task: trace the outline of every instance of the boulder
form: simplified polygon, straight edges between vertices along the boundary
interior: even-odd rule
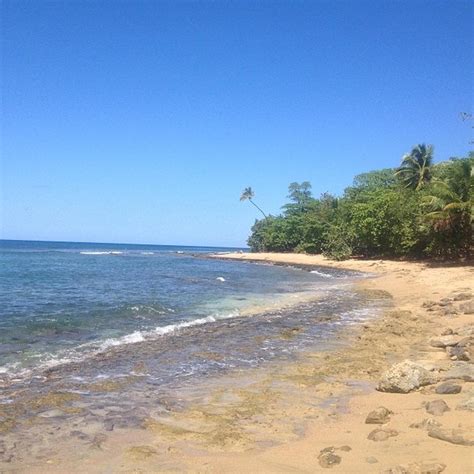
[[[437,399],[429,402],[425,404],[425,408],[427,412],[433,415],[437,416],[441,416],[445,412],[450,410],[449,406],[447,405],[445,401],[441,399]]]
[[[387,423],[390,419],[390,415],[394,413],[393,412],[384,407],[379,407],[369,413],[365,421],[366,424],[383,424]]]
[[[462,388],[460,385],[450,382],[444,382],[437,386],[435,390],[436,394],[456,394],[461,392]]]
[[[378,442],[380,441],[384,441],[390,438],[390,437],[394,437],[398,435],[398,431],[391,429],[376,429],[369,433],[368,438],[370,440]]]
[[[464,314],[474,314],[474,299],[471,299],[471,300],[464,303],[460,305],[459,310]]]
[[[428,431],[428,436],[454,444],[461,445],[470,446],[474,446],[474,440],[472,436],[471,432],[463,429],[444,429],[440,427],[435,427]]]
[[[376,389],[383,392],[404,393],[408,393],[422,386],[428,385],[436,383],[437,379],[435,375],[430,372],[420,365],[408,360],[402,362],[394,365],[382,375],[382,376]]]

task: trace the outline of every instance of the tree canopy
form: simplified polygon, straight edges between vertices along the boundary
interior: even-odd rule
[[[257,220],[252,228],[248,243],[253,251],[268,251],[322,253],[340,259],[351,256],[434,257],[454,258],[470,256],[472,245],[474,190],[474,154],[464,158],[455,158],[433,165],[433,146],[423,144],[414,146],[411,152],[403,157],[400,167],[372,171],[358,175],[340,197],[325,193],[318,198],[312,196],[310,182],[289,184],[288,195],[289,202],[282,206],[283,213]]]

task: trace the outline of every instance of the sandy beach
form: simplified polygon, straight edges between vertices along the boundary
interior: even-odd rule
[[[186,399],[186,406],[149,416],[140,426],[104,432],[102,427],[90,426],[79,438],[65,437],[44,451],[40,461],[25,458],[5,459],[13,440],[5,435],[0,443],[1,472],[194,472],[209,473],[232,472],[272,472],[410,473],[466,473],[474,471],[474,399],[472,351],[474,268],[469,265],[446,265],[378,260],[328,261],[322,257],[291,254],[224,254],[215,257],[303,265],[327,266],[369,272],[376,276],[356,282],[358,291],[383,295],[392,300],[392,304],[380,318],[344,329],[335,342],[337,350],[305,353],[296,363],[271,363],[263,367],[216,377],[173,394],[170,406]],[[406,359],[416,364],[404,370],[415,370],[408,382],[414,382],[408,393],[375,390],[386,371]],[[396,375],[385,378],[387,384],[400,382]]]

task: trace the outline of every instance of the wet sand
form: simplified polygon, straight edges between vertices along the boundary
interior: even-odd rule
[[[193,383],[167,394],[162,403],[170,409],[147,412],[136,427],[105,429],[92,423],[76,426],[61,426],[64,436],[37,431],[42,440],[34,457],[29,452],[22,456],[8,432],[0,433],[0,472],[327,472],[380,473],[399,465],[407,466],[391,472],[437,472],[456,473],[473,472],[474,448],[429,437],[427,429],[412,426],[431,419],[428,425],[438,423],[445,429],[456,429],[468,441],[473,440],[474,424],[472,411],[456,408],[474,396],[472,381],[454,380],[463,388],[459,394],[435,394],[436,383],[405,394],[379,392],[374,389],[382,373],[393,364],[406,359],[418,362],[442,375],[454,363],[443,348],[432,347],[429,340],[447,330],[464,334],[472,327],[473,314],[463,314],[460,307],[466,300],[453,301],[443,306],[425,304],[430,300],[437,302],[458,292],[465,293],[474,288],[474,271],[472,266],[432,266],[420,263],[381,261],[362,261],[330,262],[318,256],[279,254],[226,254],[217,257],[271,261],[287,264],[329,266],[375,273],[377,277],[357,282],[359,291],[392,296],[394,304],[380,318],[348,327],[337,336],[332,351],[303,353],[296,361],[276,361],[255,369],[243,370]],[[385,425],[365,424],[367,413],[382,405],[393,412]],[[424,403],[442,398],[451,409],[442,415],[428,414]],[[380,428],[393,435],[383,441],[368,440],[369,433]],[[8,460],[8,453],[16,450],[17,456]],[[335,463],[325,468],[325,461]],[[135,407],[138,416],[141,407]],[[289,330],[285,337],[292,338]]]

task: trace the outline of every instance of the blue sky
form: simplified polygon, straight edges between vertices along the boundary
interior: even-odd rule
[[[256,202],[269,213],[278,213],[292,181],[310,180],[315,194],[342,191],[357,173],[398,165],[401,156],[418,142],[434,143],[437,161],[468,153],[471,128],[458,117],[460,111],[472,111],[472,7],[468,1],[289,1],[285,2],[73,1],[2,1],[2,200],[1,237],[15,239],[62,240],[167,244],[243,245],[258,211],[238,198],[243,187],[251,185],[256,190]]]

